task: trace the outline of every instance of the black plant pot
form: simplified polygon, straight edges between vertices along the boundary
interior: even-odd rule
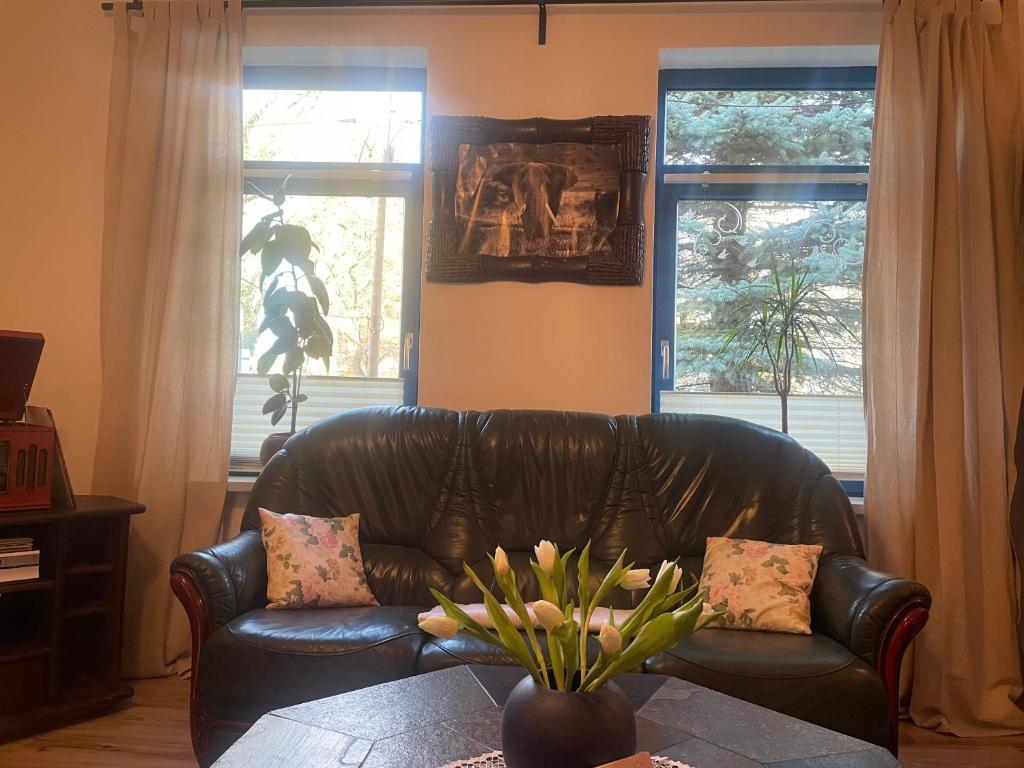
[[[622,690],[611,681],[595,691],[587,693],[562,692],[540,687],[528,676],[517,684],[507,699],[503,712],[501,740],[506,768],[590,768],[630,756],[636,753],[636,722],[632,707]]]

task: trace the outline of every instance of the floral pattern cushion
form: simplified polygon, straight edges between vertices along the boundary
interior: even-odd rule
[[[288,609],[329,607],[375,606],[379,604],[367,585],[359,541],[359,514],[338,518],[323,518],[291,514],[282,515],[260,508],[262,527],[261,535],[267,554],[268,583],[267,588],[268,609]]]
[[[823,547],[816,545],[787,545],[751,540],[709,537],[699,586],[710,591],[703,612],[708,618],[708,627],[744,630],[762,630],[811,635],[809,598]]]

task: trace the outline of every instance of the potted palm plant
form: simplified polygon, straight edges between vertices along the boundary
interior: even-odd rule
[[[319,359],[329,371],[333,347],[333,333],[324,316],[329,310],[329,298],[325,285],[316,274],[312,254],[318,247],[305,227],[284,222],[287,177],[278,189],[268,195],[250,182],[250,191],[273,204],[275,210],[261,218],[242,239],[240,252],[257,254],[261,260],[260,288],[262,296],[263,318],[258,330],[259,335],[269,332],[274,338],[272,344],[257,360],[257,373],[268,375],[268,383],[272,393],[261,409],[275,427],[290,412],[290,429],[286,432],[276,432],[266,437],[259,453],[264,465],[296,430],[298,407],[309,398],[302,390],[302,381],[309,359]],[[279,360],[281,370],[271,372]]]
[[[736,326],[725,335],[720,351],[722,357],[739,366],[754,360],[767,361],[774,390],[780,401],[782,432],[789,434],[789,404],[794,376],[804,368],[807,358],[816,372],[819,367],[818,352],[827,357],[833,369],[840,369],[837,349],[844,341],[859,347],[859,339],[843,320],[843,300],[832,297],[816,280],[809,269],[797,267],[785,272],[778,260],[773,259],[764,278],[731,291],[737,302],[733,317]]]
[[[625,564],[625,550],[600,582],[591,583],[589,542],[576,560],[577,586],[574,595],[568,584],[567,569],[573,550],[562,555],[553,543],[544,540],[535,547],[536,561],[529,562],[544,598],[530,604],[524,603],[506,553],[499,546],[491,558],[495,579],[507,605],[525,631],[520,634],[503,605],[468,564],[463,565],[465,573],[482,594],[490,627],[485,626],[440,592],[430,589],[445,615],[428,614],[420,618],[420,628],[442,638],[452,638],[459,631],[507,651],[528,673],[511,692],[503,710],[501,738],[505,764],[510,768],[588,768],[631,756],[636,750],[636,721],[629,701],[613,679],[621,673],[638,668],[647,659],[672,646],[697,628],[707,596],[706,591],[697,592],[697,584],[681,587],[682,572],[675,561],[663,563],[652,584],[649,570]],[[599,608],[615,589],[647,592],[621,622],[616,623],[613,611]],[[587,657],[588,632],[599,610],[608,619],[600,623],[598,638],[600,652],[592,664]]]

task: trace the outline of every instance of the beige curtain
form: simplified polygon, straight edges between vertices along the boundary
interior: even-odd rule
[[[929,587],[935,600],[929,623],[917,642],[913,661],[911,716],[920,725],[966,736],[1024,731],[1024,713],[1015,703],[1023,692],[1017,632],[1017,587],[1010,532],[1010,504],[1016,479],[1013,458],[1024,377],[1024,267],[1021,232],[1021,114],[1019,0],[986,7],[969,0],[886,0],[879,70],[865,268],[865,375],[869,454],[865,505],[872,558],[884,569],[915,578]]]
[[[101,323],[103,390],[94,490],[140,500],[148,511],[133,520],[129,558],[124,669],[129,676],[166,675],[189,649],[187,624],[169,589],[169,564],[178,553],[216,541],[226,488],[237,341],[241,186],[241,14],[238,0],[226,11],[221,1],[146,1],[143,16],[129,19],[122,4],[115,5],[115,37],[107,160]]]

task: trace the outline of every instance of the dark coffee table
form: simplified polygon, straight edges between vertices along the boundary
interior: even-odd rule
[[[277,710],[264,716],[214,764],[218,768],[341,768],[437,768],[445,763],[500,749],[501,706],[514,685],[524,676],[521,668],[470,666],[448,669]],[[633,674],[616,678],[636,708],[639,748],[702,768],[893,768],[900,765],[888,751],[876,746],[677,679],[655,675]]]

